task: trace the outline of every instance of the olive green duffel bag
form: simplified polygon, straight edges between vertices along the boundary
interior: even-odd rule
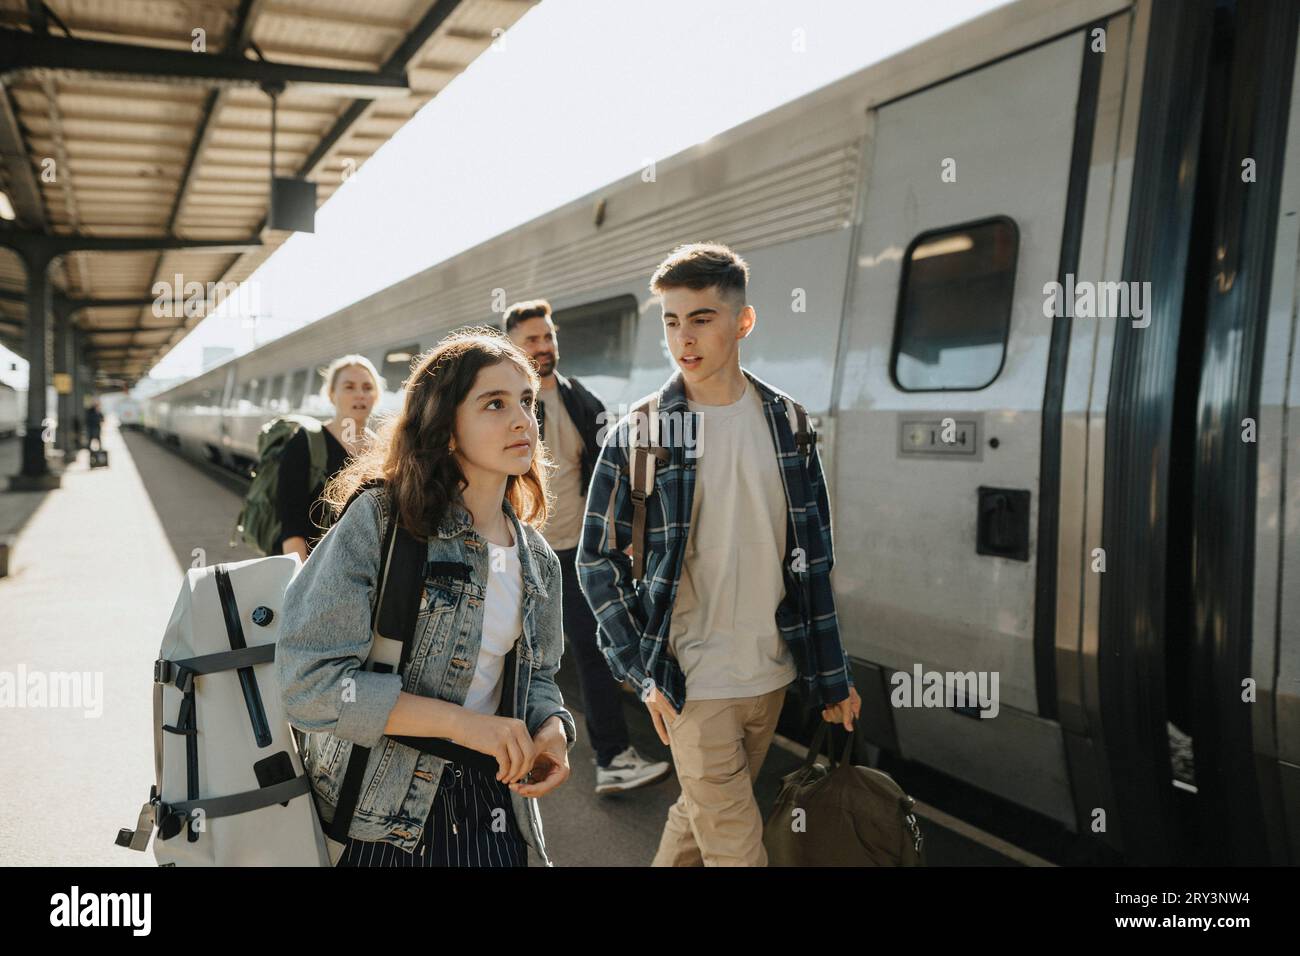
[[[921,833],[912,810],[914,802],[886,772],[851,764],[855,732],[851,732],[841,760],[837,764],[828,744],[829,768],[814,762],[828,736],[829,723],[821,721],[803,765],[783,778],[783,785],[773,811],[765,824],[764,839],[770,866],[924,866]]]

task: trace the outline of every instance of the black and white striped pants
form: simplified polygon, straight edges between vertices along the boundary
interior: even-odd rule
[[[449,762],[445,765],[430,813],[419,842],[411,853],[383,841],[365,841],[350,837],[336,866],[379,867],[423,867],[468,866],[501,867],[527,865],[527,848],[514,817],[509,788],[494,777],[474,768]]]

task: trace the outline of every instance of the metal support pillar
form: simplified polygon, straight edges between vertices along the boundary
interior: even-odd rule
[[[23,260],[26,271],[27,287],[26,357],[29,363],[29,373],[25,432],[22,448],[22,461],[20,473],[9,478],[10,491],[57,489],[61,483],[59,475],[52,472],[46,459],[45,445],[47,409],[46,392],[52,356],[49,322],[52,298],[47,269],[52,257],[45,249],[27,247],[17,249]]]

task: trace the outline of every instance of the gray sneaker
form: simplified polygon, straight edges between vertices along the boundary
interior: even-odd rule
[[[672,769],[671,763],[666,761],[652,762],[645,759],[632,747],[630,746],[612,760],[607,767],[597,766],[595,794],[602,794],[630,790],[662,780],[670,774]]]

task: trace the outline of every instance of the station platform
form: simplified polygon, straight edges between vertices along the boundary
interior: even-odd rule
[[[0,535],[12,539],[9,575],[0,579],[0,672],[26,678],[29,706],[0,705],[0,865],[154,866],[153,851],[133,852],[113,844],[118,828],[132,826],[153,779],[151,713],[152,667],[186,567],[256,558],[251,549],[228,546],[240,502],[237,481],[219,479],[140,432],[118,430],[110,420],[102,435],[111,466],[90,470],[86,450],[62,471],[62,487],[48,492],[0,492]],[[549,855],[556,866],[647,866],[653,858],[668,810],[680,791],[675,777],[623,794],[596,797],[594,755],[587,738],[575,668],[562,665],[558,681],[580,732],[570,756],[571,779],[541,802]],[[985,841],[939,811],[918,804],[931,865],[1037,865],[1043,861]],[[780,737],[769,752],[755,790],[765,816],[773,804],[783,776],[800,765],[805,750]],[[671,760],[638,700],[630,694],[624,706],[633,745],[647,758]],[[55,674],[79,674],[80,695],[39,703],[29,688]],[[0,439],[0,476],[18,472],[20,441]]]

